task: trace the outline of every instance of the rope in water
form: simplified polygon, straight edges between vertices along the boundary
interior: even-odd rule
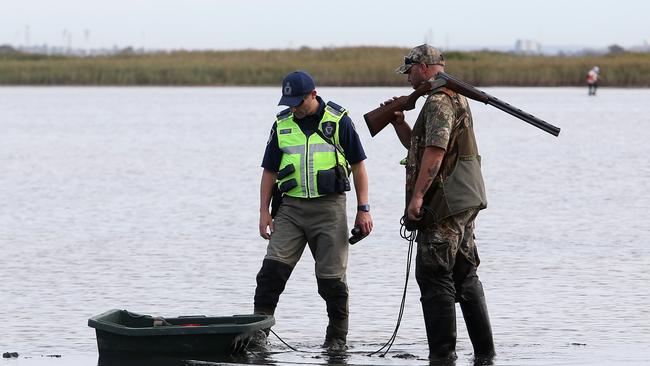
[[[413,251],[413,244],[417,235],[417,231],[408,231],[406,227],[406,215],[400,219],[400,236],[404,239],[408,241],[409,245],[407,253],[407,259],[405,281],[398,318],[394,331],[388,342],[387,342],[379,349],[367,355],[369,357],[381,352],[385,347],[386,349],[379,357],[385,357],[395,341],[401,322],[404,311],[408,284]]]

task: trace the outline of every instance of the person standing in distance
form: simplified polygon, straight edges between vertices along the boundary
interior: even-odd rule
[[[409,220],[418,222],[416,266],[416,277],[421,293],[421,300],[429,348],[429,358],[433,360],[455,360],[456,330],[455,302],[459,302],[473,347],[476,359],[492,359],[495,354],[491,327],[482,285],[476,272],[480,262],[475,242],[474,221],[479,211],[487,206],[484,184],[480,167],[480,158],[473,129],[472,115],[466,98],[446,88],[432,90],[426,96],[426,100],[412,129],[405,121],[403,112],[395,112],[395,119],[392,123],[400,141],[408,151],[406,170],[406,214]],[[430,45],[424,44],[412,49],[396,72],[408,75],[408,81],[415,89],[423,82],[431,79],[444,70],[445,60],[440,51]]]
[[[307,244],[315,261],[315,272],[319,294],[325,301],[329,321],[323,347],[338,350],[345,349],[348,330],[348,288],[346,282],[346,273],[348,258],[348,233],[345,192],[350,190],[348,175],[352,173],[357,199],[357,211],[355,223],[364,236],[370,233],[373,226],[368,198],[368,178],[364,163],[366,156],[358,135],[346,109],[332,102],[325,102],[317,93],[313,79],[306,71],[296,71],[287,75],[282,82],[282,96],[278,104],[290,107],[277,114],[267,144],[262,164],[263,170],[261,181],[259,233],[268,241],[267,252],[257,276],[257,286],[254,299],[254,312],[258,314],[274,314],[279,297]],[[275,189],[282,193],[282,202],[273,218],[268,209]]]
[[[591,96],[595,96],[596,94],[597,89],[598,85],[598,81],[600,70],[598,66],[594,66],[587,74],[586,76],[586,80],[588,88],[588,95]]]

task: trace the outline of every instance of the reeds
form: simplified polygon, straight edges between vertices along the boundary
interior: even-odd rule
[[[308,70],[320,86],[389,86],[406,85],[406,76],[393,73],[409,49],[377,47],[355,47],[351,48],[335,48],[261,51],[257,50],[197,52],[177,52],[140,55],[128,54],[99,57],[73,57],[18,54],[0,54],[0,85],[250,85],[278,85],[285,74],[296,69]],[[586,72],[596,64],[601,68],[602,86],[635,87],[650,87],[650,54],[621,54],[589,57],[525,56],[494,52],[450,52],[445,55],[447,62],[446,71],[476,86],[584,86]]]

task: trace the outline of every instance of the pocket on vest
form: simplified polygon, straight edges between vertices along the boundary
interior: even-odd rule
[[[316,177],[318,194],[322,195],[334,193],[342,193],[351,189],[349,180],[346,175],[343,167],[339,165],[338,166],[325,170],[319,170]]]
[[[334,168],[326,170],[319,170],[317,173],[317,189],[319,194],[328,194],[336,192],[336,172]]]
[[[487,202],[484,184],[480,168],[480,156],[468,156],[466,157],[460,157],[451,175],[444,181],[443,186],[444,194],[448,208],[448,213],[451,215],[461,212],[470,208],[486,208]]]

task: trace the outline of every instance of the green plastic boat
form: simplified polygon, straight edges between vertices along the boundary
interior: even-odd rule
[[[96,330],[99,354],[144,354],[167,355],[228,355],[242,352],[255,333],[272,327],[275,323],[273,316],[252,314],[248,315],[236,315],[225,317],[208,317],[203,315],[193,316],[181,316],[174,318],[165,318],[133,313],[126,310],[120,310],[114,309],[88,319],[88,325]]]

